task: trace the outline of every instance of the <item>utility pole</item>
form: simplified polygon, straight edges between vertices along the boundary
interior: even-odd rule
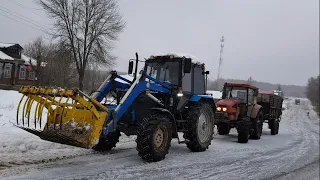
[[[219,86],[218,88],[219,84],[219,80],[221,79],[221,67],[223,58],[222,57],[224,45],[224,36],[222,36],[222,38],[220,40],[221,45],[220,54],[219,62],[218,73],[216,83],[216,88],[218,91]]]

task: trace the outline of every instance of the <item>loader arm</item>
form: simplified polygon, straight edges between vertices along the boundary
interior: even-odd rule
[[[169,85],[151,77],[152,76],[144,75],[140,74],[132,84],[131,86],[122,98],[120,102],[112,113],[112,116],[109,115],[106,124],[106,131],[103,133],[106,134],[115,130],[117,122],[121,119],[124,114],[126,113],[130,106],[142,92],[154,91],[164,93],[168,93],[169,91],[170,86]],[[147,94],[148,96],[159,103],[156,98],[152,95],[151,94]],[[145,79],[142,77],[145,77],[151,81],[155,82],[156,83],[151,83],[147,81],[142,80],[140,79]],[[106,84],[106,87],[113,83],[111,80],[110,82]],[[101,88],[105,90],[109,90],[112,88]],[[103,92],[102,90],[101,94],[105,94],[109,92]],[[116,85],[121,86],[122,86],[121,83]]]

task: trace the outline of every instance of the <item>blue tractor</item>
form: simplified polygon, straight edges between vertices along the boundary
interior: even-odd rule
[[[107,151],[112,149],[119,141],[120,131],[128,136],[132,135],[136,135],[137,150],[140,157],[144,160],[150,162],[160,161],[165,158],[170,146],[172,138],[177,138],[179,143],[185,143],[188,148],[194,152],[198,152],[205,151],[209,146],[213,137],[214,129],[214,115],[216,108],[213,97],[206,94],[207,78],[209,71],[205,71],[205,65],[195,62],[188,56],[183,56],[176,54],[170,54],[158,56],[152,56],[144,61],[144,68],[137,74],[138,62],[142,61],[138,59],[138,54],[136,54],[136,59],[129,60],[128,74],[132,75],[132,79],[128,79],[118,75],[116,71],[112,71],[108,77],[97,90],[90,95],[86,95],[79,90],[75,91],[58,91],[60,95],[67,97],[71,97],[80,103],[73,105],[77,112],[73,113],[65,108],[67,103],[61,104],[62,110],[54,110],[49,114],[55,117],[49,119],[56,127],[53,132],[53,126],[47,125],[50,131],[43,130],[42,133],[35,134],[46,140],[63,143],[59,139],[64,139],[63,144],[67,144],[82,147],[90,147],[98,151]],[[59,138],[53,138],[57,128],[62,125],[66,118],[76,120],[80,125],[80,120],[82,116],[89,117],[84,114],[80,116],[82,112],[78,109],[87,109],[92,112],[92,117],[97,117],[96,124],[100,119],[104,119],[100,129],[97,123],[89,138],[91,143],[86,145],[79,143],[79,139],[75,135],[69,136],[60,131]],[[38,93],[47,91],[41,89],[37,91],[23,89],[19,91],[26,94],[33,92]],[[86,105],[86,102],[77,97],[79,95],[84,96],[91,104]],[[95,109],[101,113],[107,112],[105,118],[103,115],[99,116]],[[67,114],[77,115],[80,117],[73,118]],[[96,136],[98,131],[98,139],[93,142],[94,138],[90,138]],[[183,138],[178,136],[178,132],[183,133]],[[58,118],[61,118],[61,123],[57,124]],[[50,93],[43,93],[50,97]],[[135,64],[135,72],[132,71]],[[108,101],[112,98],[113,102]],[[41,100],[33,99],[40,102]]]

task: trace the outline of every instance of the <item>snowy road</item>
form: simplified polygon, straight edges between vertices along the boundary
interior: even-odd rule
[[[113,179],[219,179],[315,179],[319,179],[319,120],[312,112],[310,118],[306,115],[310,107],[307,101],[302,101],[302,104],[298,106],[293,104],[289,105],[290,108],[284,111],[280,125],[279,135],[272,137],[266,123],[264,127],[263,135],[260,140],[250,140],[248,144],[237,144],[237,136],[234,129],[230,136],[215,136],[210,147],[206,152],[198,153],[192,153],[186,148],[184,144],[178,144],[176,140],[173,140],[171,148],[165,160],[155,163],[144,163],[137,154],[134,141],[127,142],[123,142],[109,153],[104,154],[96,153],[45,163],[14,166],[10,168],[0,170],[0,179]]]

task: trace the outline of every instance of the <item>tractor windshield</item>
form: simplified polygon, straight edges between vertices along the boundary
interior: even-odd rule
[[[179,71],[179,63],[177,62],[166,62],[162,61],[160,62],[147,62],[146,65],[147,74],[156,79],[164,82],[168,82],[174,85],[178,85]]]
[[[226,90],[226,95],[225,99],[235,99],[240,100],[241,103],[247,103],[247,89],[243,87],[226,87],[225,92]]]

